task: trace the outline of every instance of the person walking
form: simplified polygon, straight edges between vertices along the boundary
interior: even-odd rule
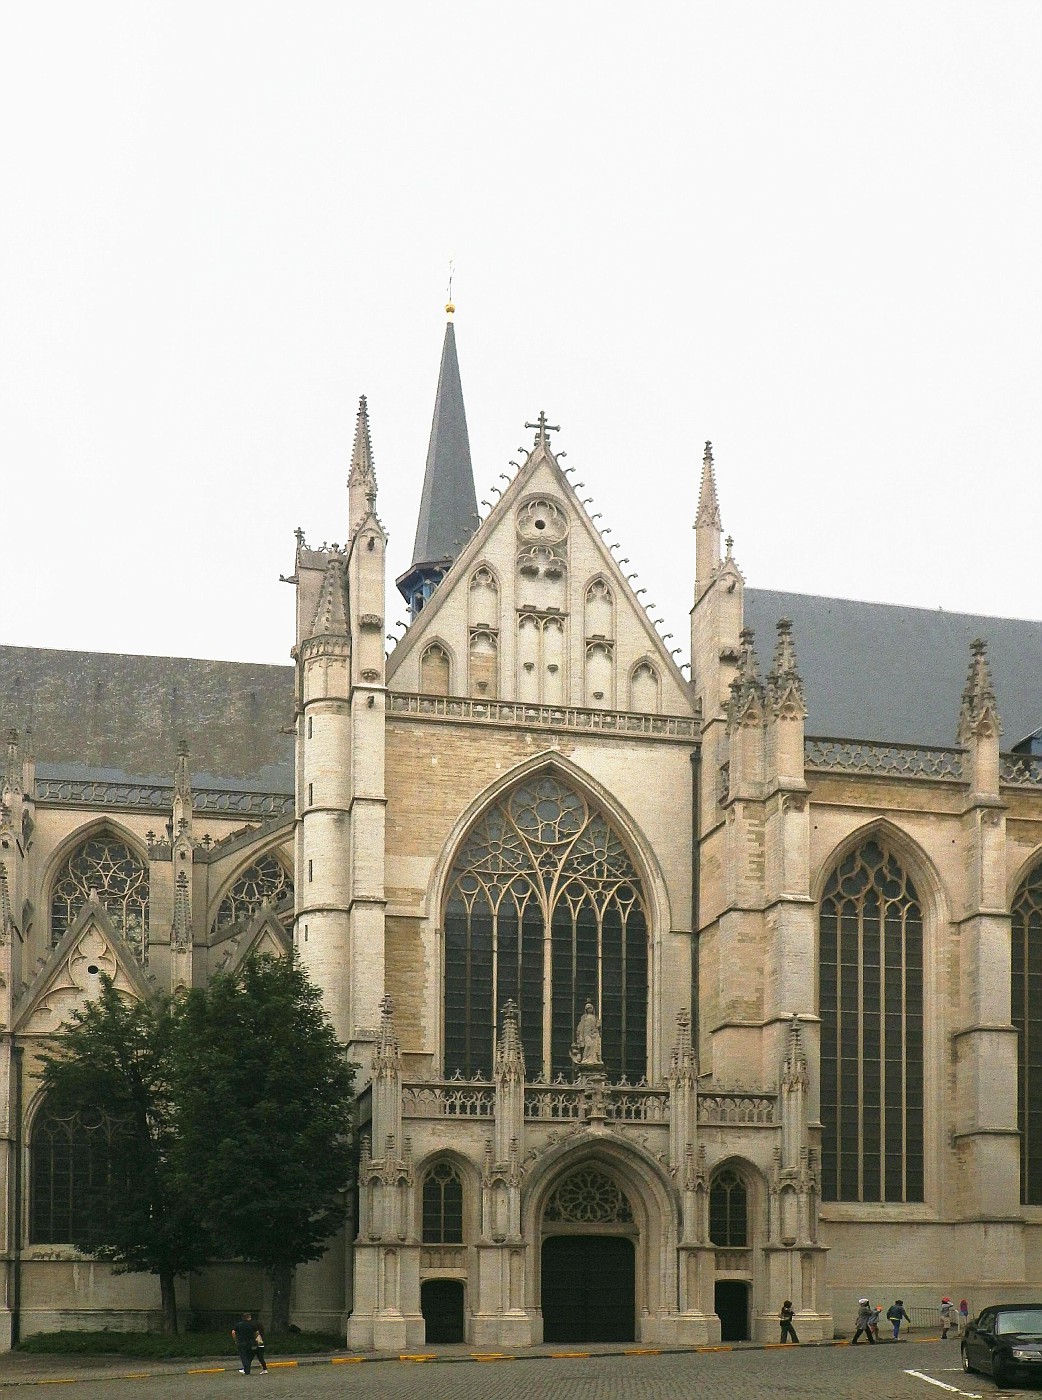
[[[799,1344],[799,1338],[793,1325],[794,1311],[792,1300],[784,1300],[779,1314],[780,1332],[780,1343],[790,1342]]]
[[[904,1307],[903,1300],[897,1299],[886,1312],[886,1319],[891,1322],[893,1330],[893,1340],[898,1341],[902,1321],[907,1322],[911,1327],[911,1319]]]
[[[969,1313],[968,1302],[964,1297],[959,1304],[959,1328],[960,1334],[964,1334],[968,1325],[968,1319]]]
[[[941,1340],[947,1340],[949,1331],[958,1327],[958,1313],[948,1297],[942,1299],[940,1310]]]
[[[868,1298],[860,1298],[855,1330],[850,1345],[857,1345],[862,1334],[866,1336],[869,1343],[874,1344],[875,1338],[872,1333],[871,1322],[876,1315],[875,1311],[871,1306]]]
[[[251,1312],[247,1310],[233,1326],[231,1332],[241,1359],[240,1373],[250,1376],[252,1363],[255,1353],[263,1375],[267,1373],[267,1367],[264,1355],[264,1342],[263,1333],[259,1321],[255,1320]]]

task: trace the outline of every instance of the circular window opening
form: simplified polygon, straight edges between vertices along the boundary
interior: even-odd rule
[[[539,519],[535,520],[534,524],[536,529],[541,530],[545,529],[546,525],[545,519]]]
[[[87,969],[89,975],[96,975],[99,971],[99,967],[95,964],[90,964]]]

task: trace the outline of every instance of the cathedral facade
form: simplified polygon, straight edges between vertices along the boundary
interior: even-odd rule
[[[791,1298],[801,1339],[830,1337],[863,1292],[934,1307],[943,1293],[985,1302],[1031,1296],[1042,1275],[1042,625],[750,590],[723,533],[713,452],[707,443],[697,506],[689,676],[678,664],[554,452],[553,428],[540,413],[529,452],[479,521],[450,309],[411,567],[397,582],[411,621],[388,652],[386,550],[367,406],[360,402],[348,482],[346,544],[315,549],[297,532],[293,668],[0,649],[0,707],[10,733],[0,812],[0,943],[5,1280],[0,1322],[8,1337],[57,1326],[153,1326],[159,1286],[80,1256],[69,1242],[110,1125],[52,1114],[33,1075],[41,1047],[107,971],[129,998],[200,984],[257,951],[297,954],[320,986],[338,1034],[359,1066],[359,1185],[348,1231],[294,1282],[297,1323],[346,1330],[350,1346],[398,1350],[457,1340],[491,1348],[604,1340],[662,1345],[773,1337],[781,1301]],[[184,1282],[184,1302],[206,1317],[260,1302],[260,1280],[231,1260]]]

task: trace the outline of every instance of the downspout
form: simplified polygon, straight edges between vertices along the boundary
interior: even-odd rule
[[[699,744],[691,753],[692,783],[692,835],[691,858],[691,952],[690,956],[691,1002],[691,1033],[697,1061],[699,1043],[699,917],[700,895],[700,814],[701,792],[701,749]]]
[[[14,1076],[14,1100],[13,1104],[14,1128],[13,1138],[14,1166],[13,1176],[14,1184],[11,1228],[12,1258],[11,1336],[12,1348],[20,1341],[21,1272],[23,1224],[23,1156],[22,1071],[23,1049],[19,1046],[13,1046],[12,1053]]]

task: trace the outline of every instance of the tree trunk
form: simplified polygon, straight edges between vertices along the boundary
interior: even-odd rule
[[[290,1322],[290,1293],[294,1267],[288,1263],[280,1263],[272,1270],[272,1332],[288,1333]]]
[[[160,1269],[159,1273],[163,1320],[163,1334],[168,1335],[176,1335],[178,1330],[177,1305],[175,1287],[175,1276],[172,1271]]]

